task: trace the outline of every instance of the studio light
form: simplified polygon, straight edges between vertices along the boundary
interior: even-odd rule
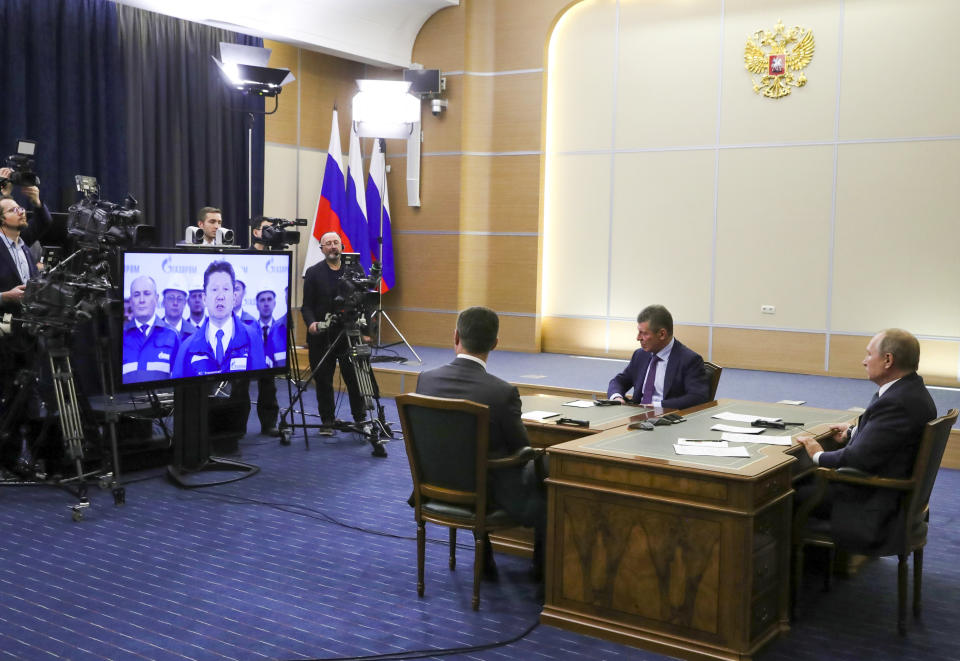
[[[248,94],[254,94],[265,97],[275,97],[282,91],[282,87],[295,79],[292,73],[287,68],[272,68],[267,66],[272,50],[267,48],[220,42],[221,61],[211,56],[219,68],[223,77],[231,87]]]
[[[390,138],[409,139],[416,124],[420,122],[421,103],[419,98],[408,93],[411,83],[407,81],[357,80],[360,91],[352,98],[352,118],[356,125],[358,136],[363,137]]]

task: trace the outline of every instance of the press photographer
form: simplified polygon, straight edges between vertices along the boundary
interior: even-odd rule
[[[16,181],[39,181],[34,174],[25,178],[21,176],[24,172],[5,167],[0,169],[0,204],[2,208],[2,239],[4,246],[3,255],[0,259],[0,311],[3,315],[19,312],[26,281],[37,273],[36,261],[30,252],[29,246],[44,235],[53,223],[50,213],[40,199],[40,192],[37,184],[20,185],[20,191],[30,207],[24,210],[11,195]]]

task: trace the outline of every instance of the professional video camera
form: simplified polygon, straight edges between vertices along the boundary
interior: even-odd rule
[[[300,237],[300,231],[285,229],[289,227],[304,226],[308,225],[307,219],[299,219],[290,220],[279,218],[259,217],[260,222],[268,221],[270,224],[261,228],[261,237],[252,239],[254,243],[260,244],[269,249],[283,250],[291,244],[299,243]]]
[[[67,227],[69,236],[75,240],[78,248],[101,248],[110,250],[134,247],[148,247],[153,244],[155,235],[154,228],[141,222],[141,212],[137,207],[137,201],[129,194],[121,205],[99,199],[99,188],[95,178],[81,175],[76,175],[77,190],[85,194],[84,199],[70,207]]]
[[[0,178],[0,187],[8,181],[19,186],[38,186],[40,181],[39,177],[33,170],[35,166],[34,158],[36,147],[35,141],[20,138],[17,149],[18,153],[7,157],[6,166],[14,170],[8,178]]]
[[[334,304],[333,317],[346,328],[355,328],[366,324],[366,320],[377,305],[377,299],[382,271],[380,262],[374,261],[368,277],[359,262],[359,253],[342,253],[341,258],[342,278],[338,281]]]

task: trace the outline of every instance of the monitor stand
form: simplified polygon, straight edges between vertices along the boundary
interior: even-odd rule
[[[178,385],[174,391],[173,463],[167,466],[167,473],[171,480],[183,488],[193,488],[230,483],[254,475],[259,471],[259,467],[233,460],[210,456],[209,409],[209,385],[201,382],[196,384]],[[222,475],[210,475],[218,472]]]

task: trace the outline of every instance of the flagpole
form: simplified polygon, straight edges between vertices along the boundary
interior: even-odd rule
[[[383,166],[381,170],[379,214],[379,227],[377,240],[378,244],[378,261],[383,265],[384,201],[386,197],[386,161],[385,157],[386,147],[386,142],[384,138],[376,138],[379,144],[383,161]],[[402,342],[410,351],[419,363],[423,363],[421,358],[383,308],[383,287],[378,285],[378,304],[375,316],[384,318],[400,338]],[[374,348],[382,349],[401,343],[397,342],[388,345],[382,345],[382,325],[378,324],[377,335],[377,344]]]

